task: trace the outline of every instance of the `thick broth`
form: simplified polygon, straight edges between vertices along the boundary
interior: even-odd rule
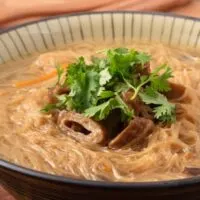
[[[107,45],[98,45],[91,43],[85,43],[83,44],[74,44],[70,46],[64,51],[48,53],[40,56],[30,65],[30,61],[22,64],[14,63],[17,69],[14,74],[12,68],[2,68],[0,86],[0,108],[1,112],[0,137],[0,158],[4,159],[29,168],[48,173],[83,179],[96,180],[121,181],[127,182],[140,181],[155,181],[184,178],[190,176],[185,171],[185,167],[200,167],[200,86],[199,82],[200,78],[200,58],[191,53],[166,47],[160,44],[139,44],[135,43],[127,46],[150,53],[153,57],[151,64],[151,68],[163,63],[168,63],[172,68],[174,72],[173,82],[184,84],[191,99],[191,103],[184,104],[184,107],[188,112],[192,121],[184,118],[165,128],[157,126],[153,133],[146,139],[145,144],[137,144],[134,149],[121,149],[116,151],[96,145],[89,144],[83,145],[68,137],[59,130],[54,123],[51,115],[43,114],[40,111],[47,101],[47,96],[48,88],[55,84],[55,78],[30,87],[18,88],[13,87],[13,83],[17,80],[25,80],[34,78],[51,71],[57,62],[62,63],[69,63],[75,61],[76,58],[83,55],[89,59],[97,50],[112,47]]]

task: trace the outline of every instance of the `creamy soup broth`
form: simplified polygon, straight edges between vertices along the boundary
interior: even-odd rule
[[[176,121],[176,123],[166,127],[157,126],[142,144],[137,144],[135,148],[129,148],[113,150],[103,146],[88,144],[82,144],[62,133],[55,124],[50,114],[44,114],[40,111],[47,101],[48,88],[55,84],[56,77],[47,80],[31,86],[17,88],[13,86],[17,81],[30,80],[52,72],[56,63],[62,63],[67,64],[75,61],[77,57],[82,56],[89,60],[91,56],[98,50],[122,45],[109,45],[88,43],[69,45],[65,50],[46,53],[35,57],[27,61],[13,63],[7,64],[11,67],[1,67],[0,94],[0,108],[1,112],[0,119],[0,158],[25,167],[52,174],[81,179],[130,182],[141,181],[155,181],[184,178],[193,176],[185,171],[185,167],[200,168],[200,63],[200,56],[196,53],[192,53],[188,50],[179,50],[174,48],[170,48],[161,44],[146,44],[134,43],[125,47],[145,51],[152,55],[151,68],[152,69],[161,63],[168,63],[173,70],[172,82],[183,84],[186,88],[186,92],[192,99],[190,103],[185,103],[184,107],[187,111],[189,116]]]

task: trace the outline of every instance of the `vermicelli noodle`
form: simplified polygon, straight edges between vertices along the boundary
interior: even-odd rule
[[[56,82],[54,78],[41,84],[19,89],[11,87],[1,87],[7,92],[1,94],[0,105],[1,109],[0,140],[0,158],[4,159],[19,165],[36,170],[53,174],[81,179],[109,181],[136,182],[134,181],[155,181],[185,178],[192,175],[185,172],[186,167],[193,167],[200,168],[200,56],[187,50],[181,50],[175,49],[158,44],[142,44],[135,42],[134,43],[125,45],[126,47],[144,51],[152,55],[151,69],[163,63],[167,63],[173,70],[174,77],[170,81],[182,84],[186,87],[186,95],[190,98],[190,102],[180,99],[179,102],[184,108],[187,114],[177,120],[175,124],[167,125],[157,124],[154,130],[144,141],[134,144],[133,147],[113,150],[106,147],[93,144],[82,144],[63,134],[59,130],[52,121],[51,115],[44,115],[40,111],[45,104],[48,91],[47,87],[52,86]],[[13,80],[23,80],[36,77],[53,69],[55,63],[73,62],[78,56],[84,56],[89,60],[91,56],[98,50],[112,47],[113,45],[86,43],[69,45],[66,50],[44,54],[39,56],[29,67],[25,64],[26,68],[17,66],[19,69],[14,77],[7,79],[8,75],[1,79],[0,85],[7,83],[12,85]],[[8,69],[5,73],[11,74]],[[116,44],[115,46],[125,46]]]

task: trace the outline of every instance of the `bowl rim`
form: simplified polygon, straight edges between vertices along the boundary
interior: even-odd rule
[[[196,21],[200,21],[200,17],[195,17],[182,15],[180,14],[163,12],[153,11],[129,11],[119,10],[115,11],[111,11],[107,10],[109,11],[105,11],[89,12],[91,11],[83,12],[76,12],[65,14],[61,14],[50,16],[44,17],[41,19],[35,20],[17,25],[12,26],[7,28],[0,29],[0,35],[2,35],[2,34],[16,29],[19,28],[37,23],[42,22],[49,21],[47,20],[55,19],[63,17],[80,16],[85,15],[89,15],[108,14],[140,14],[144,15],[163,16],[170,17],[174,18],[185,19]]]
[[[50,181],[59,184],[69,184],[81,186],[94,187],[98,187],[110,189],[143,189],[174,188],[183,186],[184,187],[193,185],[200,184],[200,176],[181,179],[171,180],[160,181],[138,182],[115,182],[101,181],[87,180],[75,179],[57,175],[50,174],[43,172],[38,171],[21,166],[10,162],[0,158],[0,168],[3,168],[5,170],[9,170],[31,178],[41,179],[46,181]],[[20,24],[21,25],[13,26],[0,30],[0,36],[3,34],[16,29],[19,28],[37,23],[59,18],[63,17],[80,16],[85,15],[108,14],[139,14],[144,15],[163,16],[182,19],[186,19],[196,21],[200,21],[200,18],[193,17],[189,16],[179,15],[172,13],[155,12],[131,11],[123,11],[119,10],[117,11],[112,11],[90,12],[78,12],[67,14],[61,14],[42,18],[42,19]]]

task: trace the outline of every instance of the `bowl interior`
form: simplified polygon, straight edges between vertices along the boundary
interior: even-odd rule
[[[103,12],[101,13],[92,13],[68,15],[55,17],[9,29],[0,34],[0,67],[2,67],[10,61],[14,61],[23,60],[35,54],[56,50],[64,48],[69,44],[84,41],[93,41],[111,43],[119,41],[124,44],[132,42],[135,40],[151,42],[160,42],[168,45],[182,48],[183,47],[199,49],[200,47],[200,20],[186,17],[177,17],[169,15],[154,13],[128,12]],[[57,179],[56,176],[47,175],[22,168],[4,161],[0,160],[0,167],[8,168],[12,171],[17,171],[20,173],[25,173],[31,176],[36,176],[41,178],[53,180],[66,181],[67,179],[61,177]],[[172,184],[176,185],[178,181],[168,181],[168,184]],[[187,180],[189,184],[192,180],[199,181],[199,179],[196,178]],[[154,185],[160,185],[160,183],[153,183]],[[165,182],[162,186],[166,186]],[[84,182],[89,184],[91,182]]]
[[[19,59],[23,59],[35,53],[40,53],[63,48],[67,45],[74,42],[89,41],[99,41],[111,43],[113,42],[120,41],[124,43],[129,43],[135,40],[153,42],[160,42],[171,46],[195,48],[200,48],[200,22],[199,20],[187,17],[177,17],[169,15],[154,13],[128,12],[105,12],[101,13],[75,14],[55,17],[43,20],[44,21],[35,22],[12,28],[0,34],[0,65],[10,60],[15,61]]]

